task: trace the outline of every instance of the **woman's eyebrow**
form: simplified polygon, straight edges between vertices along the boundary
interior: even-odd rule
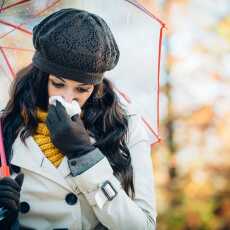
[[[76,86],[76,87],[81,86],[92,86],[92,84],[85,83],[81,83],[77,85]],[[60,79],[58,80],[60,80],[65,83],[65,80],[63,78],[56,76],[53,77]]]
[[[81,83],[76,86],[91,86],[91,84],[85,83]]]
[[[63,78],[56,76],[54,76],[54,78],[58,78],[60,80],[65,83],[65,80]]]

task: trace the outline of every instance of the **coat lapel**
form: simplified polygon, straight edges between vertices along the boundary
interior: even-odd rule
[[[41,175],[55,182],[61,186],[71,191],[72,191],[71,187],[69,186],[64,178],[69,173],[66,171],[64,176],[63,172],[63,167],[62,165],[62,170],[60,170],[54,167],[52,163],[46,158],[37,144],[31,136],[26,139],[26,145],[21,141],[20,136],[19,134],[12,147],[13,152],[13,156],[11,162],[11,164],[16,165],[20,167],[36,173]],[[62,161],[66,161],[65,157]]]

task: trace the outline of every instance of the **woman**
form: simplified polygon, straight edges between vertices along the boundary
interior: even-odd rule
[[[36,50],[31,65],[19,72],[11,91],[11,97],[2,115],[5,148],[7,153],[7,158],[12,170],[12,177],[5,177],[0,180],[0,207],[8,208],[8,214],[1,225],[8,229],[17,218],[21,226],[35,229],[111,229],[115,230],[142,229],[155,229],[156,221],[156,215],[150,146],[146,131],[138,115],[130,113],[121,105],[110,81],[103,77],[103,73],[114,68],[119,60],[119,50],[113,35],[104,20],[95,14],[75,9],[63,9],[52,14],[39,23],[33,30],[33,43]],[[57,101],[56,105],[49,104],[50,96],[61,96],[68,104],[76,100],[81,108],[81,114],[70,117],[61,103]]]

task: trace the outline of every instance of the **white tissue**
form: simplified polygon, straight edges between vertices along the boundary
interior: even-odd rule
[[[59,101],[65,108],[69,116],[71,117],[77,114],[80,114],[81,113],[81,109],[79,103],[75,100],[74,100],[70,103],[65,100],[62,96],[51,96],[49,99],[49,104],[52,104],[56,106],[56,101]]]

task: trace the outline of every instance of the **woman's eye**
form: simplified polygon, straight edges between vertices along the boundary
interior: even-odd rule
[[[81,93],[89,92],[90,89],[78,88],[77,87],[77,91]]]
[[[63,85],[65,84],[59,83],[52,82],[53,86],[57,88],[61,88],[65,86]]]

